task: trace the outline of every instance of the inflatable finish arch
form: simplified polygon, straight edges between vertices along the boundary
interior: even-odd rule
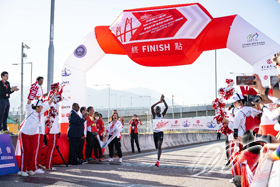
[[[106,54],[113,54],[128,55],[135,62],[141,65],[153,67],[187,65],[194,63],[203,51],[227,48],[235,53],[247,62],[253,66],[255,72],[259,74],[262,79],[263,84],[268,85],[268,75],[277,75],[276,69],[271,65],[269,60],[274,53],[280,49],[279,45],[271,39],[237,15],[213,18],[207,10],[197,2],[193,4],[188,4],[143,8],[128,10],[124,10],[111,26],[96,26],[65,59],[62,72],[62,83],[66,84],[63,95],[65,99],[62,103],[61,110],[60,127],[61,133],[66,133],[68,125],[68,117],[71,106],[74,101],[82,105],[86,105],[86,80],[85,73],[90,69]],[[263,120],[264,125],[269,124],[273,124],[273,122]]]

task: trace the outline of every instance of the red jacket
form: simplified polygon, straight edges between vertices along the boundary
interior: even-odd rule
[[[94,121],[94,117],[92,116],[88,116],[86,119],[87,123],[87,127],[91,126],[91,132],[98,132],[96,127],[96,123]]]
[[[105,130],[104,123],[102,120],[103,119],[98,119],[98,122],[97,120],[96,124],[97,131],[98,133],[100,137]]]
[[[133,119],[129,121],[130,126],[129,133],[131,133],[134,128],[134,133],[138,133],[138,127],[136,127],[140,124],[141,126],[142,124],[141,120],[137,121],[139,120],[135,120]]]
[[[255,174],[257,166],[258,166],[258,162],[260,154],[255,154],[251,152],[247,151],[249,150],[245,150],[243,151],[234,153],[234,157],[236,157],[237,161],[237,167],[239,171],[238,172],[240,175],[241,173],[241,186],[244,187],[249,187],[250,184],[249,183],[247,176],[247,172],[249,172],[246,168],[246,164],[244,164],[241,162],[247,161],[247,163],[252,173]],[[242,168],[240,168],[240,164],[242,164]]]

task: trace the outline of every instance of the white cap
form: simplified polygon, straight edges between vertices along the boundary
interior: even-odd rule
[[[236,93],[236,95],[235,93],[231,99],[229,99],[230,104],[231,103],[233,103],[240,100],[243,100],[245,98],[241,95],[243,94]]]
[[[34,107],[39,106],[44,106],[44,103],[40,100],[33,100],[32,104]]]
[[[278,123],[277,122],[274,126],[274,130],[276,131],[280,131],[280,124]]]

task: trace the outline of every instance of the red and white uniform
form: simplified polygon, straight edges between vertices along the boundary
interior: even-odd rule
[[[26,107],[26,115],[25,120],[20,130],[20,139],[22,147],[21,146],[22,151],[21,166],[21,171],[23,172],[27,172],[25,171],[30,170],[35,171],[35,156],[32,156],[35,152],[38,136],[37,132],[42,120],[43,121],[44,120],[43,116],[45,111],[49,109],[49,107],[50,107],[48,103],[45,103],[41,112],[37,113],[34,109],[33,111],[31,104],[27,104]]]
[[[37,133],[37,138],[35,151],[34,155],[35,159],[34,158],[35,164],[35,168],[36,170],[39,169],[39,165],[41,157],[41,151],[44,145],[44,141],[45,129],[45,121],[43,117],[43,120],[40,121],[40,123]]]
[[[115,131],[116,130],[120,127],[122,127],[122,123],[118,120],[116,122],[112,121],[108,126],[106,130],[106,131],[109,135],[113,135]],[[120,132],[119,132],[116,137],[119,138],[120,138],[121,135]]]
[[[52,105],[51,106],[55,108],[57,111],[55,115],[54,121],[51,127],[50,128],[49,132],[47,134],[47,144],[46,151],[44,157],[44,158],[41,163],[42,165],[46,166],[46,169],[50,169],[52,168],[53,160],[52,162],[53,156],[53,154],[55,150],[57,145],[57,141],[59,132],[59,118],[58,114],[59,104],[57,103],[52,103]]]
[[[246,119],[248,123],[248,121],[253,121],[251,120],[247,120],[247,118],[255,118],[259,113],[260,115],[261,111],[254,108],[245,106],[242,106],[238,108],[239,109],[235,115],[234,122],[234,129],[238,129],[238,136],[242,137],[244,133],[245,133],[247,128],[246,125],[248,126],[248,125],[252,126],[249,124],[246,124]]]

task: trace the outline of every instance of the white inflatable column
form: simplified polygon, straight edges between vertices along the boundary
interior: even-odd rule
[[[253,66],[253,71],[260,76],[263,86],[269,86],[269,76],[278,75],[278,73],[276,69],[270,60],[275,53],[280,51],[280,45],[267,36],[263,33],[254,27],[239,16],[236,17],[232,24],[228,39],[227,46],[228,48],[239,56]],[[272,121],[268,119],[264,114],[261,120],[262,133],[266,134],[268,133],[275,133],[274,129],[274,125],[278,121]],[[239,68],[242,70],[242,67]]]
[[[68,115],[72,108],[72,103],[77,103],[81,106],[86,106],[87,102],[87,90],[86,75],[85,73],[93,67],[105,54],[98,44],[94,30],[93,30],[77,45],[75,49],[73,49],[63,62],[63,66],[61,74],[61,83],[65,84],[63,95],[64,99],[61,103],[60,110],[60,129],[62,133],[66,133],[68,126]]]

